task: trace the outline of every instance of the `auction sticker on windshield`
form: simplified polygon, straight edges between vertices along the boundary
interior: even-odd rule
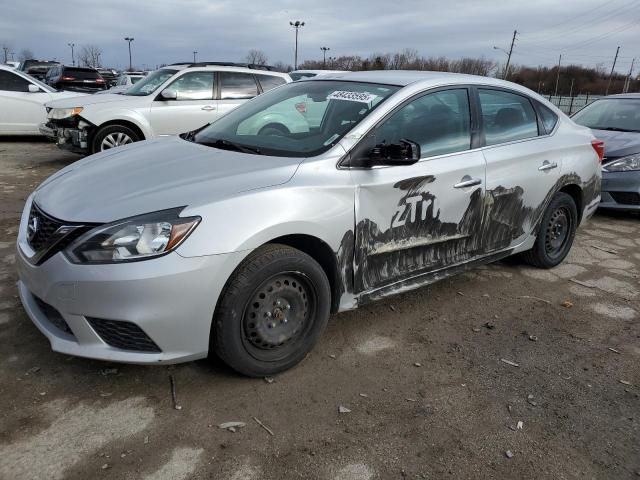
[[[356,102],[369,103],[376,99],[377,95],[366,92],[336,91],[334,91],[326,98],[329,100],[341,100],[352,101]]]

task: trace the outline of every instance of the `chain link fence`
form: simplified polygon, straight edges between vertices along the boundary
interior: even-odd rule
[[[587,105],[598,99],[604,97],[600,95],[590,95],[565,96],[556,96],[550,95],[546,97],[550,102],[556,106],[567,115],[571,115]]]

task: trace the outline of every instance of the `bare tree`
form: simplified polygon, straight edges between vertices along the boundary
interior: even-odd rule
[[[272,66],[274,69],[276,71],[285,73],[293,70],[293,67],[289,64],[287,64],[281,61],[276,61]]]
[[[260,65],[266,65],[268,61],[268,58],[264,52],[260,50],[255,49],[251,49],[246,57],[247,63],[251,64]]]
[[[98,68],[100,65],[100,55],[104,52],[99,46],[88,44],[90,45],[83,45],[80,50],[78,57],[78,61],[79,65],[81,65],[92,68]]]
[[[18,57],[19,61],[23,61],[34,58],[34,54],[31,50],[27,48],[23,48],[20,52]]]

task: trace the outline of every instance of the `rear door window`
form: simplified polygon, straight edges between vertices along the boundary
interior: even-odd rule
[[[220,99],[247,99],[252,98],[258,95],[258,90],[256,82],[253,75],[239,72],[219,72],[220,84]]]
[[[277,76],[269,75],[263,75],[261,74],[256,76],[260,84],[263,92],[265,92],[286,83],[285,79],[281,77]]]
[[[556,125],[558,120],[558,116],[550,109],[542,104],[538,102],[537,106],[544,127],[547,134],[550,134],[554,129]]]
[[[479,89],[480,104],[482,113],[486,145],[488,146],[535,137],[539,135],[536,113],[530,101],[522,95],[500,90]]]

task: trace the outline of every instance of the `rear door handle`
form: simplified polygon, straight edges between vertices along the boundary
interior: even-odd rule
[[[545,171],[550,170],[556,168],[558,166],[556,162],[550,162],[545,160],[542,164],[538,169],[540,171]]]
[[[215,106],[207,105],[208,106],[203,106],[201,109],[205,111],[211,111],[216,110],[216,108]]]
[[[473,178],[467,175],[465,175],[461,180],[460,182],[454,185],[454,188],[465,188],[477,185],[480,185],[483,181],[479,178]]]

